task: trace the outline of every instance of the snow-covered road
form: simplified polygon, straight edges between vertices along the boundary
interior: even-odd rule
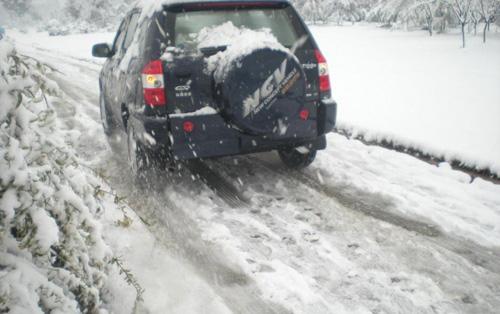
[[[436,167],[409,156],[377,147],[370,146],[333,134],[328,137],[329,148],[319,154],[317,162],[307,170],[297,173],[286,171],[273,153],[226,158],[192,164],[173,174],[158,173],[147,188],[134,185],[124,161],[109,148],[99,123],[97,78],[100,64],[73,54],[33,47],[30,43],[19,40],[17,44],[21,52],[47,63],[58,70],[52,75],[66,95],[67,103],[58,105],[59,117],[80,136],[74,141],[88,165],[106,175],[110,183],[143,220],[155,243],[143,245],[162,252],[135,257],[133,249],[124,248],[122,253],[145,290],[144,313],[204,313],[223,312],[246,313],[410,313],[496,313],[500,304],[500,187],[451,169],[445,164]]]

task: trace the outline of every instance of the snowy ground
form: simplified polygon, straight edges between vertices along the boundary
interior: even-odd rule
[[[372,26],[317,27],[311,28],[330,65],[334,96],[340,105],[339,118],[340,126],[355,133],[364,134],[368,140],[387,140],[424,151],[447,160],[457,159],[472,167],[488,168],[500,176],[500,76],[500,33],[490,32],[486,45],[482,43],[482,36],[467,36],[467,48],[462,49],[458,34],[437,35],[431,38],[423,31],[408,32],[377,29]]]
[[[158,175],[150,189],[139,188],[131,181],[125,163],[109,149],[99,124],[97,80],[99,65],[78,48],[64,49],[74,43],[90,52],[90,43],[101,40],[103,35],[84,35],[59,38],[58,46],[52,47],[47,37],[19,35],[15,37],[22,52],[47,62],[60,71],[53,76],[67,95],[67,105],[59,107],[61,117],[68,126],[81,132],[78,149],[91,167],[104,170],[112,187],[125,196],[134,212],[134,223],[128,235],[109,227],[107,238],[128,264],[146,290],[143,311],[153,313],[284,313],[401,312],[424,313],[495,313],[500,306],[500,241],[500,187],[480,179],[472,181],[468,175],[452,170],[445,164],[435,167],[409,156],[377,147],[373,147],[333,134],[328,137],[329,148],[319,154],[317,162],[305,172],[292,173],[283,168],[274,154],[261,154],[199,163],[181,171],[178,176]],[[340,78],[335,76],[337,66],[330,56],[338,98],[342,102]],[[118,299],[114,307],[119,314],[122,302]],[[340,114],[350,117],[345,108]],[[354,97],[364,94],[356,90]],[[148,224],[143,224],[136,214]]]

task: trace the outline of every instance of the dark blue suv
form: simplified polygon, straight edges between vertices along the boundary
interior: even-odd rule
[[[331,100],[330,82],[327,63],[307,27],[291,4],[285,0],[233,1],[171,1],[157,6],[136,7],[130,11],[122,22],[113,44],[98,44],[93,47],[93,56],[107,58],[100,76],[101,95],[100,99],[101,115],[105,133],[111,137],[123,131],[127,134],[128,155],[132,171],[139,174],[152,165],[191,159],[234,155],[277,150],[284,163],[291,168],[304,168],[314,160],[317,151],[326,148],[325,134],[333,130],[336,119],[336,103]]]

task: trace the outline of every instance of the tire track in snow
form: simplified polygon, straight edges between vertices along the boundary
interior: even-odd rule
[[[241,271],[236,264],[229,262],[224,253],[217,244],[206,242],[202,237],[202,233],[195,222],[185,211],[197,209],[179,207],[179,201],[171,199],[174,195],[179,199],[192,199],[194,195],[203,194],[204,186],[199,180],[192,180],[191,175],[182,169],[176,174],[169,174],[163,171],[152,174],[149,181],[143,186],[133,183],[125,166],[126,162],[108,154],[108,161],[104,160],[106,168],[110,169],[111,179],[114,188],[124,194],[128,194],[129,205],[148,223],[148,229],[152,232],[159,243],[194,267],[196,272],[204,278],[225,302],[228,307],[235,313],[288,313],[288,311],[276,304],[263,300],[258,289],[253,280]],[[164,187],[175,187],[175,189],[166,191]]]
[[[384,226],[386,216],[372,216],[357,208],[346,206],[334,197],[324,194],[317,186],[309,187],[302,174],[288,171],[274,163],[268,164],[263,155],[239,157],[236,168],[230,160],[213,161],[213,170],[223,173],[223,177],[234,178],[237,173],[245,184],[244,189],[251,190],[255,194],[256,186],[262,183],[265,188],[260,193],[268,196],[261,199],[255,196],[251,199],[253,208],[269,208],[273,197],[272,192],[280,181],[285,182],[287,192],[291,195],[289,200],[278,195],[273,203],[283,203],[283,207],[294,206],[299,199],[308,215],[296,213],[296,219],[309,223],[308,219],[316,220],[315,214],[327,222],[312,223],[313,230],[317,231],[318,238],[326,237],[334,243],[343,243],[338,247],[345,256],[356,259],[349,251],[372,244],[362,241],[367,237],[373,238],[378,244],[367,250],[378,256],[383,255],[380,266],[374,267],[391,268],[389,261],[395,257],[401,267],[413,270],[425,278],[430,278],[451,298],[455,295],[463,295],[462,299],[458,299],[450,303],[456,307],[454,311],[464,311],[461,306],[471,303],[469,310],[473,312],[481,311],[492,312],[495,307],[500,305],[500,301],[496,297],[500,291],[500,278],[496,263],[497,255],[486,248],[479,247],[473,243],[449,237],[437,228],[419,228],[400,226],[394,223],[413,223],[413,220],[401,219],[388,221],[392,228]],[[265,218],[263,222],[272,230],[277,230],[282,218],[283,212],[274,212],[275,208],[271,206],[273,210],[272,217]],[[339,227],[349,233],[353,233],[352,243],[347,239],[339,239],[346,235],[336,231]],[[391,202],[377,201],[375,196],[372,200],[381,205],[391,205]],[[486,300],[483,305],[477,303],[475,298]],[[370,206],[370,203],[361,203],[356,206]],[[352,230],[346,229],[346,224],[352,224]],[[364,192],[360,191],[353,194],[354,198]],[[338,208],[329,213],[324,209]],[[262,216],[257,209],[254,216]],[[373,223],[373,218],[383,223]],[[393,279],[396,283],[399,279],[396,275]],[[313,239],[312,246],[319,240]],[[313,256],[314,252],[303,255]],[[416,310],[409,307],[408,312]],[[364,214],[364,218],[355,213]],[[381,238],[379,234],[388,234]],[[321,263],[316,267],[321,268]],[[318,197],[318,193],[324,196]],[[310,261],[311,265],[316,261]]]
[[[116,157],[125,155],[121,152],[109,154],[101,149],[106,146],[103,132],[100,136],[95,133],[101,131],[98,110],[98,96],[84,86],[80,86],[77,81],[68,81],[68,76],[61,73],[52,73],[52,77],[71,100],[73,104],[81,104],[77,111],[88,120],[92,120],[99,129],[88,132],[83,124],[78,122],[72,109],[61,104],[59,110],[69,111],[62,115],[69,127],[80,129],[83,139],[78,143],[82,154],[86,157],[94,168],[108,169],[108,179],[114,189],[122,195],[127,195],[128,204],[134,209],[139,216],[149,223],[148,228],[152,233],[160,246],[163,246],[194,267],[193,271],[201,276],[225,302],[226,306],[236,313],[254,313],[273,314],[290,313],[280,305],[262,299],[259,289],[251,279],[238,269],[238,266],[228,262],[220,248],[215,244],[206,243],[203,239],[195,221],[186,215],[185,209],[178,207],[162,189],[167,186],[179,186],[186,190],[199,190],[198,185],[190,181],[191,176],[186,173],[183,177],[170,176],[165,172],[155,174],[153,179],[144,187],[138,185],[130,179],[126,161]],[[242,203],[242,199],[233,196],[229,186],[214,178],[215,174],[198,163],[197,171],[202,173],[211,188],[215,188],[225,202]],[[90,69],[83,65],[68,58],[60,60],[55,56],[47,56],[53,63],[70,62],[71,66],[81,70],[81,74],[91,77],[97,77],[97,72]]]
[[[329,197],[336,199],[339,203],[352,210],[358,211],[366,215],[416,233],[420,234],[430,241],[464,257],[472,263],[496,273],[500,275],[500,250],[482,246],[469,240],[462,238],[458,238],[443,232],[440,227],[435,225],[430,222],[426,222],[424,216],[418,220],[414,219],[395,213],[393,209],[396,205],[389,198],[357,189],[351,186],[334,186],[322,184],[309,173],[305,172],[289,171],[281,165],[271,163],[267,160],[260,158],[252,158],[255,162],[265,167],[268,171],[276,173],[282,176],[290,177]]]
[[[204,161],[200,160],[191,160],[185,163],[190,171],[195,175],[201,180],[222,199],[231,207],[244,207],[249,205],[249,201],[245,196],[241,195],[235,186],[223,178],[216,172],[211,169]]]

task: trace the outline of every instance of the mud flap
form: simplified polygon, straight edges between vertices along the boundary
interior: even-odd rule
[[[319,136],[313,143],[312,142],[313,146],[312,148],[316,150],[322,150],[326,148],[326,139],[325,135],[321,135],[323,136]]]
[[[318,135],[322,135],[332,131],[334,128],[336,123],[337,107],[337,103],[332,100],[321,100],[318,109]]]

